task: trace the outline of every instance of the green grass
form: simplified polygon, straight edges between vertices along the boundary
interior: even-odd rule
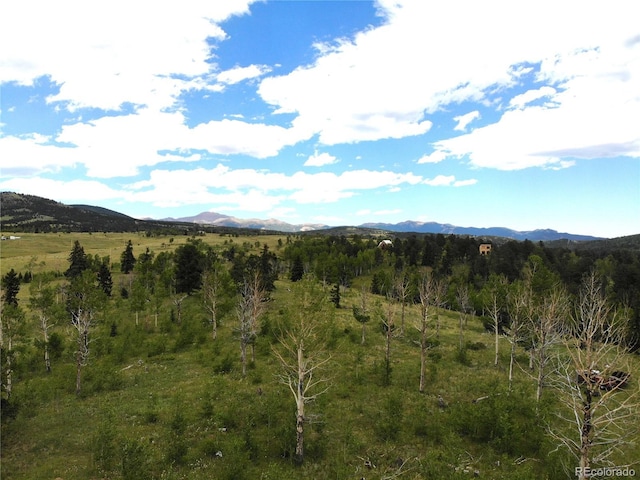
[[[545,394],[542,418],[535,418],[534,385],[525,372],[517,368],[514,392],[507,396],[508,341],[501,339],[500,365],[493,367],[493,337],[485,333],[479,318],[469,318],[464,339],[475,347],[466,351],[466,363],[458,360],[458,313],[440,309],[441,331],[429,353],[426,393],[419,393],[418,307],[407,308],[404,336],[395,335],[392,344],[392,369],[389,385],[384,378],[384,336],[377,318],[366,324],[366,344],[360,345],[360,326],[352,316],[351,305],[359,302],[359,287],[343,290],[342,309],[329,308],[322,320],[327,326],[327,350],[332,359],[325,373],[331,388],[307,409],[313,420],[306,432],[306,460],[301,467],[293,463],[295,407],[290,391],[276,379],[281,368],[271,351],[276,324],[284,320],[284,311],[298,303],[294,286],[280,279],[263,319],[265,330],[256,343],[256,360],[244,378],[240,375],[239,347],[233,314],[221,320],[217,341],[212,340],[200,299],[195,295],[185,301],[183,326],[170,323],[171,303],[165,303],[156,328],[152,315],[142,312],[137,328],[125,302],[113,306],[95,333],[92,358],[84,371],[83,394],[76,398],[72,331],[64,324],[55,328],[65,339],[66,350],[54,361],[52,374],[44,373],[40,351],[32,343],[37,328],[30,322],[18,349],[13,400],[15,411],[2,411],[2,479],[215,479],[247,478],[300,479],[388,478],[402,470],[402,478],[472,478],[476,469],[482,478],[502,479],[567,478],[543,428],[557,407],[552,391]],[[60,235],[23,236],[49,265],[50,255],[59,255],[65,261],[74,239],[79,238],[87,253],[114,251],[112,260],[118,257],[130,235]],[[3,271],[31,257],[34,250],[3,242]],[[169,239],[132,238],[137,256],[147,245],[157,252]],[[638,445],[616,460],[622,464],[640,458]],[[640,362],[633,356],[633,378],[640,376]],[[229,238],[207,236],[207,241],[222,243]],[[233,239],[235,243],[256,242],[255,237]],[[110,324],[117,322],[117,336],[110,337]],[[446,400],[448,408],[438,407],[438,394]],[[380,297],[372,297],[371,305],[385,301]],[[525,352],[519,348],[520,360],[526,364]],[[490,398],[474,404],[472,400],[486,396]],[[639,428],[637,416],[629,428]],[[399,307],[396,311],[396,326],[400,320]],[[175,239],[171,248],[184,239]],[[274,245],[278,238],[267,238]]]
[[[109,256],[112,263],[118,263],[128,241],[132,241],[136,258],[148,248],[153,252],[171,251],[186,242],[189,237],[184,235],[160,236],[147,237],[144,232],[138,233],[36,233],[2,232],[5,237],[12,235],[20,237],[19,239],[2,241],[0,245],[0,274],[4,275],[13,267],[17,272],[31,270],[34,274],[46,271],[65,271],[68,267],[68,257],[75,240],[79,241],[86,254],[93,256],[98,255],[102,257]],[[272,251],[276,251],[278,239],[285,240],[287,235],[258,235],[246,237],[234,237],[227,235],[206,234],[208,235],[196,237],[207,243],[221,248],[230,244],[250,246],[252,252],[259,253],[262,245],[267,244]]]

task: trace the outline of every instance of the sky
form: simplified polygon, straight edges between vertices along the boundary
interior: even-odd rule
[[[186,217],[209,211],[242,218],[274,218],[295,224],[359,225],[368,222],[432,221],[466,227],[504,227],[525,231],[542,228],[608,238],[640,233],[640,30],[636,1],[446,1],[403,0],[347,1],[160,0],[152,1],[24,0],[4,3],[0,24],[0,190],[37,195],[67,204],[94,204],[140,218]]]

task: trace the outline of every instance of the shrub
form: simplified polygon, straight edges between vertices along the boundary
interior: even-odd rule
[[[113,425],[113,417],[109,413],[99,425],[93,437],[91,442],[93,462],[94,466],[98,473],[105,475],[112,471],[116,466],[118,458],[116,435]]]
[[[142,442],[137,440],[127,440],[122,444],[121,451],[121,459],[120,472],[123,480],[148,480],[152,478],[151,464],[148,450]]]

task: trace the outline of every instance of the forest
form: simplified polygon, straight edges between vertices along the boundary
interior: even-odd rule
[[[19,233],[20,239],[2,242],[2,398],[2,478],[124,479],[285,478],[588,478],[589,469],[607,468],[611,476],[638,471],[640,418],[640,252],[627,248],[571,249],[537,243],[442,235],[235,234],[227,233],[189,235]],[[490,253],[480,254],[480,245],[490,243]]]

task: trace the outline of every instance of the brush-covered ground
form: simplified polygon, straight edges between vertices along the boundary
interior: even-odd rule
[[[365,326],[365,343],[361,343],[361,325],[355,320],[350,306],[359,304],[361,288],[372,280],[361,276],[343,293],[339,310],[328,301],[330,286],[326,287],[327,307],[316,314],[323,355],[331,358],[317,374],[327,380],[328,390],[307,406],[304,464],[295,464],[295,403],[289,388],[278,380],[283,370],[273,351],[283,330],[300,312],[301,283],[291,284],[282,273],[262,318],[254,358],[243,378],[235,310],[221,319],[215,340],[199,293],[185,299],[179,325],[169,298],[157,319],[149,312],[140,314],[138,325],[128,303],[115,294],[93,334],[89,364],[83,369],[82,395],[75,394],[74,331],[63,321],[54,328],[64,340],[53,356],[51,374],[45,372],[35,319],[28,312],[16,356],[11,403],[2,412],[2,479],[289,479],[455,479],[472,478],[511,479],[572,478],[575,462],[546,434],[561,408],[554,390],[548,389],[536,405],[534,381],[528,373],[528,354],[519,347],[513,388],[508,392],[509,342],[501,337],[499,365],[494,367],[493,335],[485,332],[480,319],[469,315],[464,326],[464,349],[460,351],[459,313],[442,309],[430,311],[426,392],[419,393],[419,306],[407,306],[402,333],[400,304],[395,304],[390,370],[385,363],[386,335],[379,316],[374,315]],[[110,255],[116,263],[129,235],[41,234],[2,244],[2,272],[31,265],[34,271],[64,270],[73,241],[78,238],[88,254]],[[139,237],[133,239],[136,251],[172,249],[183,239]],[[276,248],[277,237],[233,238],[235,244],[251,244],[257,253],[265,241]],[[621,465],[640,460],[639,446],[626,447],[613,461]],[[370,306],[388,312],[385,298],[370,295]],[[635,380],[640,374],[639,357],[630,355]],[[24,285],[19,297],[22,307],[28,306],[28,287]],[[640,430],[640,417],[629,418],[627,428]],[[207,236],[206,241],[221,244],[231,239]],[[119,275],[114,270],[114,287],[119,285]],[[441,324],[436,338],[436,320]]]

